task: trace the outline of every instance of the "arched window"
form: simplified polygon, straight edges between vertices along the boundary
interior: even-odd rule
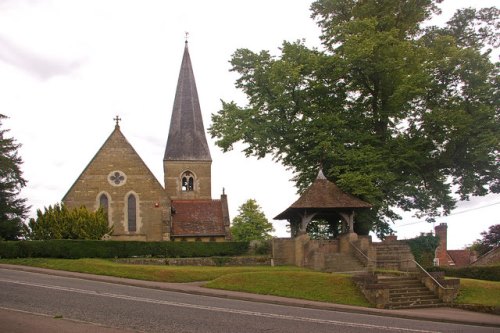
[[[103,193],[102,193],[99,198],[99,205],[103,210],[107,218],[108,218],[109,206],[109,200],[107,195]]]
[[[189,171],[187,171],[183,173],[181,177],[182,185],[182,191],[193,191],[194,189],[194,175]]]
[[[136,198],[134,194],[130,194],[128,197],[127,202],[128,212],[127,210],[128,227],[128,231],[131,232],[135,232],[136,230]]]

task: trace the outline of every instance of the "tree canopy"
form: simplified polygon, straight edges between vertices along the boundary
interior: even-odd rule
[[[401,219],[394,208],[414,212],[417,217],[433,221],[436,216],[449,213],[458,199],[500,191],[500,161],[498,150],[500,141],[499,86],[498,65],[490,61],[491,47],[498,46],[499,9],[494,8],[458,10],[445,27],[425,26],[431,17],[438,14],[437,0],[396,1],[318,0],[311,4],[312,15],[321,29],[322,50],[308,48],[303,41],[283,42],[280,56],[272,56],[269,51],[236,50],[231,59],[232,70],[239,75],[235,85],[247,95],[248,105],[240,106],[233,102],[222,101],[222,109],[213,116],[209,132],[223,151],[229,151],[236,142],[244,142],[244,154],[260,157],[270,156],[295,172],[295,181],[300,193],[312,182],[320,163],[326,176],[345,191],[371,203],[374,207],[371,212],[357,217],[356,223],[366,225],[382,236],[392,231],[389,223]]]
[[[0,239],[11,240],[16,240],[20,238],[24,231],[24,225],[23,220],[26,218],[29,208],[26,203],[26,198],[19,198],[21,189],[26,186],[26,181],[23,177],[21,168],[22,162],[22,158],[18,155],[18,150],[21,145],[17,143],[14,139],[5,137],[7,130],[1,128],[2,123],[2,119],[8,118],[0,113]]]
[[[481,232],[482,239],[478,239],[472,244],[471,249],[477,251],[478,255],[482,255],[492,250],[498,246],[500,246],[500,224],[496,224],[489,227],[488,231]]]
[[[233,218],[231,229],[231,233],[234,241],[266,240],[271,238],[270,232],[274,231],[272,224],[267,219],[261,209],[261,208],[254,199],[249,199],[239,207],[239,214]]]

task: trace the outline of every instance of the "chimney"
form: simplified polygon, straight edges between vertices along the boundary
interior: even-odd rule
[[[435,255],[434,264],[436,266],[448,266],[447,245],[447,225],[446,223],[442,223],[435,227],[435,235],[440,238],[439,239],[439,245],[435,251]]]

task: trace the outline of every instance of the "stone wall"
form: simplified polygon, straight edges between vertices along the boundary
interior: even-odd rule
[[[360,261],[353,255],[354,249],[350,243],[352,241],[358,241],[358,236],[354,233],[350,233],[333,240],[311,240],[308,235],[304,235],[294,238],[275,238],[272,242],[272,254],[275,265],[294,265],[300,267],[306,267],[314,270],[323,271],[348,271],[363,270],[364,268]],[[368,246],[367,241],[361,241],[363,246]]]
[[[71,208],[85,206],[90,210],[96,210],[100,204],[100,196],[105,195],[108,201],[108,213],[109,223],[113,228],[112,238],[119,240],[143,240],[152,241],[169,240],[169,216],[170,204],[161,185],[117,127],[75,182],[63,199],[64,204]],[[136,230],[128,231],[128,198],[132,194],[136,199]]]
[[[275,265],[295,265],[295,239],[291,238],[272,238],[272,255]]]
[[[211,188],[211,161],[164,161],[164,171],[165,189],[167,196],[174,200],[205,199],[212,199]],[[182,191],[181,176],[186,171],[190,171],[195,175],[194,191]]]

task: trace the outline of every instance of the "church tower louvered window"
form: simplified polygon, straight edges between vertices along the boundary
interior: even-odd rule
[[[194,189],[194,175],[189,171],[187,171],[183,173],[181,178],[182,186],[182,191],[193,191]]]

